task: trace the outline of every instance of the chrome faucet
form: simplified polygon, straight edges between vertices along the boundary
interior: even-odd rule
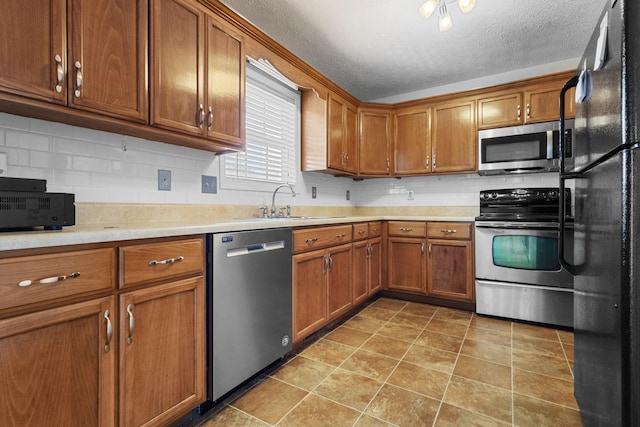
[[[295,190],[291,184],[286,183],[284,184],[280,184],[274,191],[272,197],[271,213],[271,217],[276,217],[276,213],[275,198],[277,193],[279,189],[287,187],[290,189],[293,196],[294,198],[296,195]],[[289,215],[290,217],[290,209],[286,209]]]

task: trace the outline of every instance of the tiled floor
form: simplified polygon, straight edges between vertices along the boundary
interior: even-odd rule
[[[573,335],[569,332],[483,317],[465,311],[382,298],[365,308],[355,316],[304,349],[283,366],[207,421],[201,426],[390,426],[581,426],[580,419],[573,393]]]

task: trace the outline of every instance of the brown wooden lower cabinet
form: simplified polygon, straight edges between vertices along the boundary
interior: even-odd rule
[[[442,240],[428,239],[427,244],[428,257],[427,268],[428,273],[427,290],[428,295],[451,299],[472,301],[474,296],[473,287],[474,279],[472,241]]]
[[[388,237],[388,270],[389,274],[388,287],[391,290],[396,290],[406,292],[424,294],[426,293],[426,269],[425,248],[426,242],[424,238],[402,237]]]
[[[116,325],[114,297],[110,296],[6,319],[0,321],[0,387],[3,397],[0,401],[0,425],[5,426],[113,426],[115,414],[115,356],[117,348],[109,338],[107,324]]]

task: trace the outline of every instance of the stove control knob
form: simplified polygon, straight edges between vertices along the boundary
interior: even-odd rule
[[[551,190],[548,195],[550,199],[557,199],[559,196],[558,191],[554,190]]]

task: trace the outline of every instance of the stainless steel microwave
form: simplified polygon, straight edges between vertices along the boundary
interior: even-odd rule
[[[484,175],[544,172],[559,171],[559,122],[555,121],[479,131],[478,139],[479,143],[478,156],[479,161],[478,174]],[[573,120],[566,120],[564,134],[564,145],[566,164],[570,168],[573,163]]]

